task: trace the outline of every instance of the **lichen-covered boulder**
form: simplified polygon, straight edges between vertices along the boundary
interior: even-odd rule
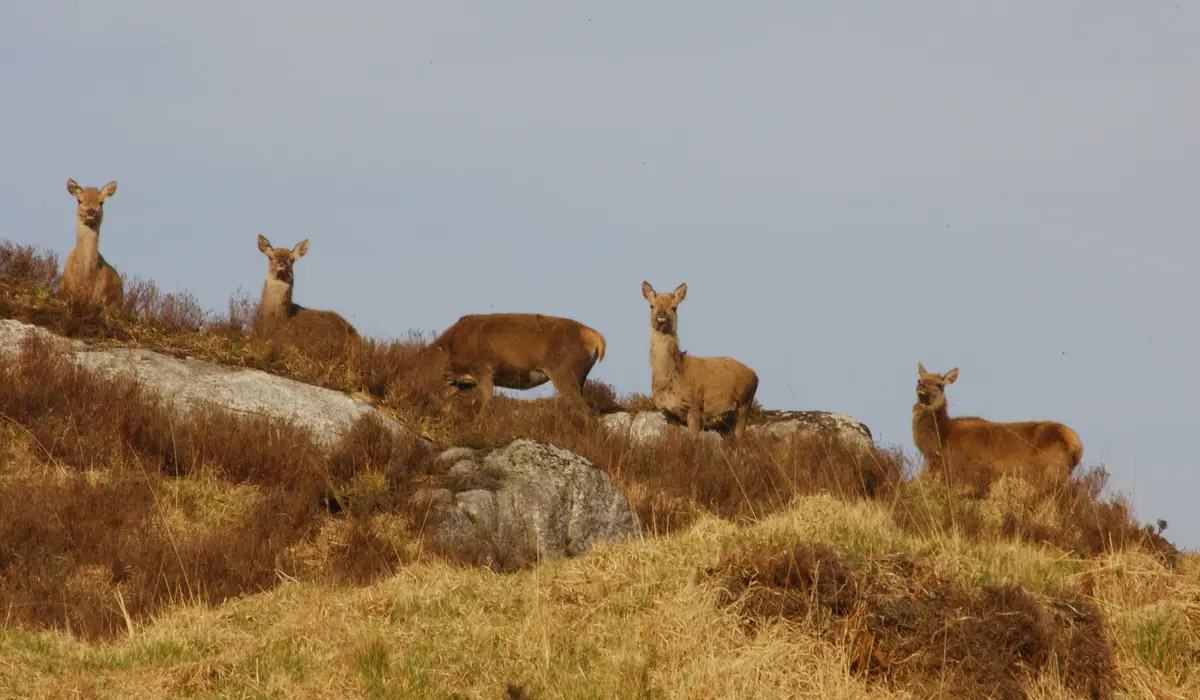
[[[873,435],[867,426],[860,421],[846,414],[821,411],[764,411],[765,423],[751,428],[758,434],[765,437],[812,436],[828,444],[838,443],[853,449],[869,450],[874,448]]]
[[[543,442],[521,439],[487,453],[458,447],[445,451],[438,459],[453,463],[434,487],[417,491],[411,504],[423,515],[423,534],[426,545],[438,553],[467,564],[488,566],[496,570],[511,570],[546,559],[584,555],[598,541],[617,540],[640,533],[641,523],[626,499],[604,472],[574,453]]]

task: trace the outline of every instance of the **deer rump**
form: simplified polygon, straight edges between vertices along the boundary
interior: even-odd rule
[[[445,353],[449,383],[463,387],[477,385],[488,375],[495,386],[520,390],[531,389],[551,380],[561,392],[560,383],[575,383],[574,389],[580,389],[592,367],[604,355],[604,341],[598,332],[572,319],[532,314],[481,314],[464,316],[433,341],[432,348]]]

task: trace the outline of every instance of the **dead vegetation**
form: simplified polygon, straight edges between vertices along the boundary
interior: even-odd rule
[[[1,497],[37,505],[0,518],[0,574],[6,583],[0,602],[22,624],[69,628],[85,635],[110,635],[176,601],[214,602],[270,587],[287,577],[323,578],[364,583],[402,563],[410,534],[404,502],[415,482],[426,475],[431,460],[417,440],[399,441],[368,421],[358,426],[330,456],[322,455],[306,432],[289,425],[209,411],[174,420],[159,399],[130,382],[92,376],[43,343],[29,341],[20,356],[0,362],[0,414],[27,449],[0,479]],[[797,495],[829,490],[846,498],[884,498],[900,484],[900,458],[882,451],[872,458],[812,449],[803,440],[751,442],[735,452],[711,450],[675,435],[658,446],[636,446],[607,432],[592,414],[621,407],[611,387],[589,381],[583,393],[590,410],[556,398],[527,402],[499,396],[487,405],[468,396],[446,399],[440,377],[413,369],[420,341],[387,343],[370,340],[339,366],[322,365],[299,354],[279,355],[249,335],[255,312],[247,302],[232,302],[227,316],[206,316],[187,295],[161,295],[149,282],[132,283],[121,314],[60,302],[53,296],[57,279],[52,259],[23,246],[0,247],[3,313],[78,338],[133,345],[260,369],[349,390],[365,385],[382,405],[429,433],[474,447],[497,446],[523,436],[545,440],[576,452],[605,469],[626,492],[650,532],[667,533],[687,526],[702,511],[745,522],[782,509]],[[221,501],[246,486],[254,495],[228,507],[237,517],[208,523],[194,517],[207,497]],[[157,526],[172,518],[195,521],[185,533]],[[70,583],[82,570],[91,572],[95,585],[74,590]],[[120,584],[124,609],[101,592]]]
[[[371,418],[364,418],[327,457],[303,430],[261,419],[236,417],[220,412],[199,412],[176,422],[158,400],[132,383],[97,377],[73,365],[44,343],[30,339],[20,356],[0,365],[0,411],[7,428],[6,441],[25,446],[0,473],[0,499],[9,504],[0,519],[0,604],[14,624],[65,628],[86,636],[108,636],[174,602],[213,602],[273,587],[284,577],[305,577],[364,583],[393,570],[403,559],[401,540],[386,541],[373,531],[375,514],[398,514],[408,488],[428,462],[426,450],[417,438],[398,439]],[[339,543],[315,561],[303,552],[336,513],[342,520]]]
[[[213,604],[296,580],[363,586],[406,567],[420,551],[407,495],[433,475],[432,453],[417,439],[400,439],[366,418],[331,452],[321,453],[306,432],[284,424],[208,411],[173,420],[157,398],[129,383],[89,375],[43,344],[28,342],[19,357],[0,358],[0,503],[15,505],[0,510],[0,605],[8,627],[67,630],[90,639],[119,636],[179,604]],[[70,338],[140,347],[266,371],[336,389],[367,392],[383,408],[435,439],[475,447],[499,446],[519,436],[544,440],[580,454],[607,472],[629,498],[651,536],[679,532],[711,514],[742,525],[761,522],[807,495],[825,493],[846,501],[875,500],[906,535],[934,542],[954,537],[971,542],[1022,541],[1087,558],[1141,550],[1174,567],[1182,555],[1155,529],[1137,523],[1121,497],[1106,497],[1104,468],[1077,471],[1065,486],[1051,488],[1008,477],[983,464],[907,477],[905,457],[898,449],[859,453],[802,439],[760,440],[751,437],[716,451],[676,430],[656,445],[639,445],[605,430],[595,414],[651,408],[647,396],[618,397],[612,387],[589,380],[582,389],[588,409],[556,398],[526,401],[499,396],[486,405],[470,393],[447,398],[443,378],[416,361],[425,342],[418,336],[394,342],[367,338],[350,353],[332,360],[271,346],[252,336],[256,305],[244,298],[232,300],[225,314],[208,314],[187,294],[162,294],[151,282],[129,282],[121,311],[61,301],[56,259],[25,246],[0,245],[0,316],[42,325]],[[1109,630],[1085,587],[1036,593],[1014,585],[965,586],[911,557],[861,556],[814,543],[727,554],[710,574],[726,592],[722,600],[756,629],[780,619],[817,629],[825,641],[845,651],[848,671],[874,683],[927,695],[1025,697],[1030,683],[1046,676],[1080,694],[1103,697],[1116,685]]]
[[[1088,697],[1107,697],[1116,685],[1114,655],[1106,636],[1104,619],[1096,605],[1075,594],[1062,592],[1038,597],[1015,585],[987,585],[970,590],[904,558],[856,563],[821,543],[782,543],[778,546],[729,554],[708,573],[721,588],[720,604],[736,608],[755,629],[780,620],[814,626],[845,651],[849,672],[924,696],[1027,698],[1027,684],[1041,674],[1055,674],[1064,687]]]
[[[193,413],[185,420],[173,419],[159,399],[130,382],[93,376],[41,341],[29,339],[20,355],[0,363],[0,413],[8,426],[7,440],[26,447],[9,458],[9,471],[0,472],[0,497],[27,507],[7,509],[0,519],[0,609],[12,609],[12,619],[22,624],[69,628],[83,635],[108,636],[176,601],[219,602],[229,597],[270,588],[284,578],[316,578],[365,583],[403,563],[415,514],[404,509],[411,490],[429,474],[432,454],[416,438],[398,439],[371,419],[363,419],[331,454],[324,456],[304,430],[263,419],[236,417],[217,411]],[[899,461],[881,452],[881,462],[861,463],[851,455],[817,454],[797,440],[756,444],[732,458],[675,436],[660,447],[636,446],[608,434],[581,411],[563,413],[554,402],[510,402],[515,406],[499,415],[463,417],[464,441],[478,446],[502,444],[523,430],[578,452],[603,468],[625,489],[650,532],[671,532],[687,526],[698,512],[709,511],[736,520],[752,520],[783,508],[797,495],[829,490],[846,498],[886,496],[898,485]],[[230,518],[209,521],[197,514],[217,505],[228,510]],[[76,589],[70,583],[85,570],[94,584]],[[182,531],[159,526],[167,521],[190,522]],[[114,595],[120,583],[123,609],[99,591]],[[253,497],[233,498],[245,487],[253,487]]]
[[[926,536],[957,534],[970,538],[1009,538],[1040,545],[1048,545],[1079,556],[1089,557],[1128,550],[1138,550],[1155,554],[1166,566],[1175,567],[1181,554],[1162,534],[1168,523],[1159,520],[1156,527],[1138,523],[1127,501],[1121,494],[1105,495],[1108,473],[1102,465],[1076,472],[1067,483],[1056,487],[1003,475],[988,464],[962,461],[949,476],[944,470],[928,470],[918,478],[905,481],[899,488],[893,516],[899,525],[907,531]]]

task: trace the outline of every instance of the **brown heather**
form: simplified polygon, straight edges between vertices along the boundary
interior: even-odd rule
[[[362,419],[334,450],[322,453],[306,432],[291,425],[211,411],[176,419],[139,386],[80,371],[47,345],[29,340],[18,356],[0,360],[0,651],[16,663],[0,670],[0,686],[31,696],[103,695],[99,688],[124,688],[134,696],[264,694],[259,677],[281,684],[269,693],[312,697],[328,690],[322,679],[370,696],[507,696],[855,697],[868,690],[886,697],[1109,697],[1121,686],[1140,696],[1185,696],[1200,685],[1192,669],[1200,655],[1194,564],[1155,529],[1137,523],[1123,499],[1104,496],[1104,467],[1076,470],[1066,485],[1030,484],[985,464],[913,475],[900,449],[881,449],[864,456],[801,439],[725,441],[718,451],[675,428],[660,444],[641,446],[604,430],[598,415],[617,410],[651,410],[652,400],[588,380],[579,401],[448,394],[442,374],[430,370],[421,335],[394,341],[366,338],[343,356],[315,356],[299,346],[280,347],[253,336],[256,303],[236,297],[223,314],[204,313],[189,294],[163,294],[150,282],[129,283],[120,310],[60,298],[56,259],[29,247],[0,243],[0,317],[35,323],[65,336],[248,367],[368,397],[382,410],[441,443],[491,447],[521,436],[544,440],[581,454],[611,475],[643,520],[648,541],[603,548],[591,557],[498,576],[445,567],[420,548],[421,514],[407,509],[411,491],[437,475],[432,451],[418,439],[397,439],[373,418]],[[80,638],[113,640],[75,660],[59,636],[34,637],[41,630],[67,630]],[[98,663],[96,654],[143,654],[143,648],[185,655],[185,660]],[[247,613],[204,612],[207,607],[269,590],[233,608]],[[577,669],[597,669],[583,682]]]
[[[915,479],[907,480],[900,486],[893,517],[905,531],[929,537],[959,535],[974,539],[993,537],[1011,538],[1037,545],[1049,545],[1078,556],[1093,557],[1108,553],[1135,549],[1152,553],[1168,566],[1177,566],[1181,554],[1162,534],[1167,524],[1160,520],[1155,527],[1138,523],[1124,496],[1103,496],[1109,476],[1103,465],[1075,473],[1065,485],[1037,484],[997,475],[996,470],[987,464],[961,463],[950,482],[941,470],[931,470]]]
[[[10,459],[14,468],[0,473],[0,499],[9,504],[0,520],[0,605],[17,622],[64,626],[87,636],[112,634],[126,628],[120,612],[112,608],[111,587],[120,584],[128,614],[136,620],[176,601],[214,602],[278,585],[281,575],[344,578],[362,582],[392,570],[401,558],[397,548],[382,552],[378,539],[362,535],[372,514],[395,512],[412,478],[429,461],[418,439],[398,440],[371,419],[363,419],[327,458],[318,451],[307,433],[287,425],[215,412],[197,413],[182,421],[172,421],[158,400],[131,383],[96,377],[72,365],[45,344],[30,339],[19,358],[0,365],[0,412],[5,420],[8,439],[25,447]],[[350,548],[309,571],[295,550],[336,512],[349,520]],[[212,496],[234,512],[229,518],[206,523],[204,498]],[[359,476],[373,472],[392,489],[360,483]],[[78,576],[92,577],[75,587]]]
[[[1104,633],[1104,620],[1097,606],[1075,594],[1053,590],[1037,597],[1019,585],[985,585],[971,591],[919,563],[900,557],[866,566],[821,543],[767,543],[757,549],[730,552],[707,573],[721,589],[719,603],[737,610],[752,630],[774,620],[804,621],[822,631],[832,643],[846,645],[850,673],[872,681],[901,687],[922,697],[980,697],[1018,699],[1027,697],[1027,675],[1049,674],[1070,690],[1087,697],[1107,697],[1115,685],[1114,655]]]

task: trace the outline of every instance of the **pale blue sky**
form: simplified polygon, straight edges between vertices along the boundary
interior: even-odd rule
[[[757,370],[766,407],[844,411],[867,422],[881,441],[912,449],[909,423],[918,360],[939,371],[960,366],[961,378],[949,391],[952,412],[1000,420],[1055,419],[1075,427],[1085,442],[1085,464],[1105,463],[1144,519],[1167,518],[1173,541],[1200,547],[1199,478],[1192,439],[1200,397],[1195,226],[1200,145],[1200,4],[1144,2],[566,2],[166,2],[108,0],[104,2],[6,3],[0,8],[0,235],[66,252],[73,246],[73,205],[64,181],[121,184],[106,210],[101,249],[121,272],[193,292],[209,308],[221,308],[238,286],[257,296],[266,270],[254,234],[288,247],[308,236],[312,250],[297,266],[297,302],[340,311],[366,333],[393,336],[444,328],[465,312],[524,311],[570,316],[597,328],[608,338],[608,357],[592,374],[623,392],[649,390],[648,308],[638,288],[644,278],[663,291],[689,283],[679,325],[683,347],[699,355],[733,355]]]

